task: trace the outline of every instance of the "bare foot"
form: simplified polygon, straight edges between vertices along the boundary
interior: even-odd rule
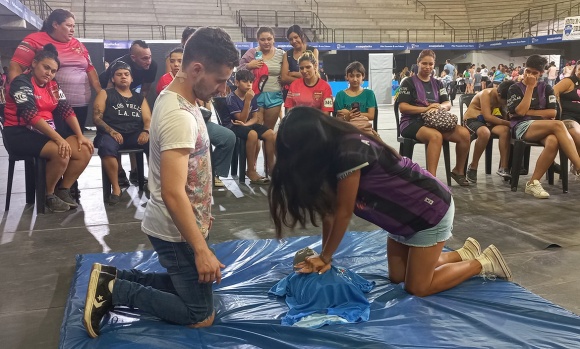
[[[258,172],[254,170],[255,171],[249,171],[246,173],[248,178],[252,181],[257,181],[263,178]]]

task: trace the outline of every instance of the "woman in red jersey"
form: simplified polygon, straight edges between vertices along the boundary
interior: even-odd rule
[[[36,53],[32,63],[32,70],[28,73],[19,75],[11,82],[5,110],[4,132],[5,140],[14,155],[39,157],[47,159],[46,170],[46,205],[52,212],[63,212],[77,207],[77,202],[70,196],[70,188],[87,166],[94,150],[92,142],[83,136],[75,114],[58,84],[53,80],[60,65],[57,52],[53,45],[48,44],[44,49]],[[62,119],[75,133],[65,139],[55,130],[55,119]],[[55,187],[60,180],[59,188]]]

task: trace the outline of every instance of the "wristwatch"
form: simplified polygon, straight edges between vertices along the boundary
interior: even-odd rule
[[[148,134],[149,134],[149,130],[147,130],[143,129],[142,132],[144,132]]]

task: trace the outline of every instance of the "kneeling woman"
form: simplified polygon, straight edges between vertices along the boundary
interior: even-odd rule
[[[291,110],[279,127],[276,145],[278,159],[274,168],[269,193],[270,209],[278,237],[281,237],[282,225],[293,227],[299,222],[303,227],[308,220],[315,223],[318,217],[322,217],[322,253],[297,265],[305,273],[317,272],[322,273],[330,269],[332,258],[344,235],[353,213],[388,231],[387,254],[390,280],[395,283],[405,282],[405,288],[409,293],[419,296],[426,296],[449,289],[478,274],[492,274],[510,281],[511,273],[498,249],[492,245],[482,252],[476,240],[469,238],[460,250],[441,253],[445,242],[450,238],[455,211],[452,195],[447,187],[431,174],[372,135],[363,134],[352,125],[325,116],[322,112],[309,108],[298,107]]]
[[[19,156],[32,156],[47,159],[46,172],[46,205],[52,212],[63,212],[78,206],[75,200],[71,197],[70,188],[87,166],[94,150],[92,142],[84,137],[74,112],[57,83],[53,79],[60,66],[56,49],[52,44],[48,44],[35,55],[30,72],[16,77],[11,83],[6,105],[5,116],[5,137],[13,154]],[[65,139],[55,131],[55,118],[62,118],[75,134]],[[60,187],[55,189],[58,182]]]
[[[97,135],[95,139],[95,144],[98,148],[98,153],[101,158],[104,167],[112,186],[112,193],[109,198],[109,204],[114,205],[120,201],[121,190],[118,179],[118,164],[117,157],[120,149],[142,148],[148,158],[149,150],[149,129],[151,118],[151,112],[146,99],[129,88],[132,82],[131,67],[126,63],[118,60],[111,69],[112,75],[111,80],[114,87],[101,91],[97,96],[94,103],[94,123],[97,128]]]

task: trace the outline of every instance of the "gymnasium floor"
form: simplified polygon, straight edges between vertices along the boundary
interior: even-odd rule
[[[23,169],[22,163],[17,165],[10,212],[4,212],[8,161],[4,147],[0,146],[0,258],[0,295],[0,336],[3,348],[57,348],[64,309],[74,269],[76,254],[143,250],[152,248],[140,228],[146,197],[138,193],[135,187],[130,187],[120,203],[112,208],[102,203],[100,159],[95,155],[79,182],[82,193],[80,209],[58,214],[49,213],[37,216],[33,206],[25,204]],[[571,181],[569,193],[563,195],[560,182],[551,187],[546,182],[544,186],[552,196],[547,200],[539,200],[523,193],[523,187],[528,175],[521,178],[518,193],[511,192],[508,184],[495,174],[485,175],[482,157],[477,185],[466,188],[452,185],[456,206],[454,236],[447,245],[452,248],[459,248],[467,236],[478,238],[483,248],[492,242],[503,252],[514,274],[516,282],[533,292],[575,313],[580,315],[580,270],[577,266],[580,259],[580,216],[578,212],[580,192],[580,181]],[[209,242],[221,242],[234,239],[261,239],[274,237],[268,211],[265,186],[240,185],[236,179],[224,179],[228,190],[215,191],[213,213],[216,218]],[[398,148],[392,105],[382,107],[379,116],[379,133],[386,142]],[[357,231],[376,230],[375,226],[355,217],[348,230]],[[416,146],[414,160],[424,165],[424,147]],[[320,231],[315,228],[297,230],[293,235],[312,235]],[[494,148],[493,166],[495,171],[500,156]],[[533,149],[531,164],[535,163],[540,149]],[[441,158],[439,176],[444,179],[443,162]],[[129,167],[128,158],[124,158],[125,168]],[[451,110],[459,113],[457,105]]]

